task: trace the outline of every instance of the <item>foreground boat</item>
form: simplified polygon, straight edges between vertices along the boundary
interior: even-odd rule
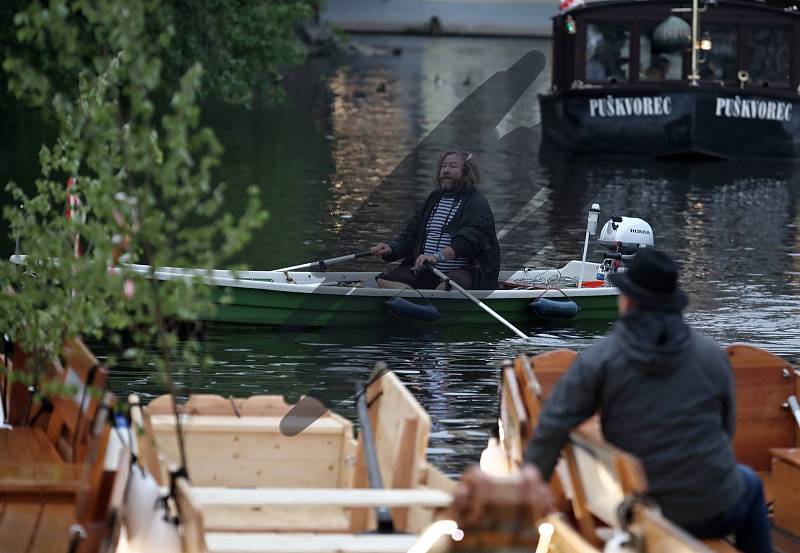
[[[729,159],[760,158],[796,158],[800,152],[800,98],[796,92],[800,81],[796,45],[800,31],[800,14],[794,9],[784,9],[762,2],[720,0],[695,11],[693,26],[692,9],[672,0],[617,0],[583,3],[554,17],[552,90],[540,96],[544,144],[564,152],[626,154],[658,157],[701,156]]]
[[[450,505],[455,483],[426,462],[426,449],[431,426],[429,417],[395,375],[387,372],[372,380],[357,401],[365,406],[358,441],[353,438],[352,423],[307,397],[292,407],[279,396],[255,396],[240,400],[207,395],[193,395],[181,410],[183,452],[179,443],[170,396],[160,396],[143,409],[133,409],[134,424],[143,429],[138,440],[140,458],[162,486],[168,486],[177,508],[183,551],[191,553],[209,551],[318,552],[379,551],[404,553],[420,540],[420,536],[437,520],[436,510]],[[173,471],[186,458],[185,471]],[[374,482],[376,472],[384,488]]]
[[[759,348],[735,343],[727,348],[736,384],[736,432],[733,445],[737,460],[756,470],[762,480],[773,526],[773,543],[776,551],[787,553],[800,551],[800,510],[798,506],[800,483],[800,412],[797,402],[800,391],[800,373],[781,358]],[[573,433],[562,454],[564,465],[554,476],[551,485],[559,496],[561,511],[572,512],[583,540],[595,546],[601,546],[596,529],[597,520],[613,528],[624,528],[627,522],[619,517],[625,502],[630,509],[631,496],[647,493],[647,481],[640,462],[629,454],[615,448],[603,440],[598,420],[595,416]],[[524,355],[504,365],[500,424],[503,431],[499,450],[493,443],[484,457],[493,461],[489,468],[500,474],[513,473],[519,469],[527,442],[532,437],[543,402],[557,381],[577,357],[575,351],[560,349],[529,357]],[[684,549],[666,548],[660,550],[706,551],[706,547],[716,551],[736,551],[725,540],[705,540],[701,544],[665,520],[660,524],[685,544],[695,544]],[[649,534],[651,538],[665,535],[661,532]]]

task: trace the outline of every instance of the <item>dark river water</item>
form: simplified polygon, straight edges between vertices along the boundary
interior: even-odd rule
[[[536,94],[549,86],[549,65],[518,98],[510,88],[470,97],[467,110],[452,112],[496,72],[506,70],[524,54],[536,49],[549,56],[549,41],[375,36],[356,36],[361,53],[333,59],[314,59],[286,79],[288,100],[278,107],[259,102],[251,111],[211,102],[205,106],[204,121],[215,129],[226,151],[219,177],[230,186],[230,209],[240,210],[238,191],[251,184],[259,185],[271,218],[240,258],[258,270],[298,263],[320,256],[358,251],[397,232],[430,189],[437,154],[446,146],[470,150],[483,171],[481,187],[492,205],[501,241],[504,268],[558,266],[581,255],[588,206],[600,203],[602,223],[613,214],[641,217],[652,225],[657,246],[672,253],[681,262],[683,286],[692,299],[686,317],[694,326],[723,343],[746,342],[762,345],[796,363],[800,360],[800,187],[795,164],[713,162],[665,162],[617,159],[545,159],[539,156],[539,112]],[[582,350],[609,329],[609,324],[524,329],[534,337],[529,344],[516,340],[500,324],[477,328],[435,330],[397,326],[295,333],[237,326],[211,326],[206,333],[204,347],[216,360],[210,372],[184,368],[178,376],[182,390],[231,395],[284,394],[291,400],[310,392],[352,419],[354,382],[367,376],[376,361],[383,360],[400,376],[432,416],[433,428],[430,443],[432,460],[451,474],[476,461],[497,415],[498,362],[522,352],[533,353],[560,346]],[[4,114],[6,131],[0,138],[0,181],[32,179],[36,171],[36,151],[49,134],[24,113]],[[111,386],[120,393],[137,392],[149,397],[163,392],[161,385],[145,368],[115,368]],[[589,259],[602,259],[602,247],[592,245]],[[370,269],[381,267],[372,261],[352,268]],[[6,240],[2,254],[12,253],[13,244]]]

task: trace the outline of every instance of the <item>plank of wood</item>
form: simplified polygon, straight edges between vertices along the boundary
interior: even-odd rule
[[[3,513],[3,517],[0,521],[0,550],[4,553],[26,553],[30,544],[33,540],[37,525],[42,509],[41,505],[33,503],[7,503]]]
[[[224,433],[234,431],[242,433],[269,433],[281,434],[280,425],[281,417],[267,417],[253,416],[243,417],[210,415],[188,416],[182,418],[183,427],[188,431],[193,430]],[[307,434],[341,434],[344,426],[337,420],[324,416],[313,423],[299,435]],[[150,418],[154,431],[174,428],[174,415],[151,414]]]
[[[68,550],[70,538],[69,528],[75,521],[74,506],[67,504],[44,504],[34,538],[29,549],[30,553],[62,553]]]
[[[328,535],[307,533],[291,534],[263,533],[241,534],[208,532],[205,538],[209,553],[388,553],[405,553],[417,542],[418,537],[414,535],[374,535],[338,534]]]
[[[219,507],[211,505],[202,505],[203,517],[203,525],[206,532],[316,532],[320,533],[349,532],[350,520],[348,510],[337,506],[303,506],[299,508],[292,508],[285,505],[276,506],[234,507]]]
[[[800,470],[800,448],[772,448],[770,452],[773,458],[779,459],[785,463],[794,467]]]
[[[0,493],[5,494],[17,493],[38,494],[74,494],[81,486],[81,481],[85,468],[84,464],[50,463],[35,463],[22,465],[0,465]]]
[[[389,487],[393,489],[408,489],[414,486],[413,478],[414,458],[414,444],[418,428],[418,418],[403,418],[399,443],[392,470],[392,479],[389,483]],[[394,526],[397,531],[407,531],[408,510],[405,506],[392,508],[391,513]]]
[[[709,549],[699,541],[680,528],[670,522],[662,516],[649,508],[635,508],[632,530],[644,537],[647,553],[709,553]]]
[[[556,553],[600,553],[600,550],[595,547],[587,541],[559,514],[551,514],[541,522],[553,525],[553,533],[551,537],[551,547],[547,550]]]
[[[452,502],[452,495],[439,490],[425,489],[385,489],[381,490],[367,489],[246,488],[192,487],[191,491],[195,501],[201,505],[220,506],[326,506],[366,507],[383,506],[391,507],[416,506],[436,508],[449,506]]]
[[[17,427],[17,428],[0,430],[0,466],[19,465],[31,463],[58,463],[63,461],[60,456],[41,428]]]

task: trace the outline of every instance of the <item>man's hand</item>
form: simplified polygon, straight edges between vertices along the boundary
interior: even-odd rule
[[[392,254],[392,248],[388,244],[384,243],[379,243],[370,249],[370,253],[373,255],[382,257],[388,255]]]
[[[530,520],[538,520],[554,510],[553,498],[548,486],[542,479],[537,469],[532,465],[524,465],[518,475],[505,478],[494,478],[485,474],[477,467],[472,467],[465,472],[454,494],[454,499],[451,509],[453,518],[462,528],[477,524],[502,512],[503,508],[512,507],[514,512],[524,512],[530,515]]]
[[[432,255],[425,255],[423,254],[418,257],[415,262],[414,267],[415,270],[423,267],[426,262],[430,262],[432,264],[437,264],[437,258]]]

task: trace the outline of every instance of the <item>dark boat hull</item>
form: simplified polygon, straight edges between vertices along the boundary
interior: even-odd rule
[[[544,145],[571,153],[596,153],[660,157],[683,156],[703,156],[727,159],[779,158],[796,158],[800,153],[800,95],[767,89],[719,87],[685,87],[675,90],[615,86],[564,90],[540,95]]]

